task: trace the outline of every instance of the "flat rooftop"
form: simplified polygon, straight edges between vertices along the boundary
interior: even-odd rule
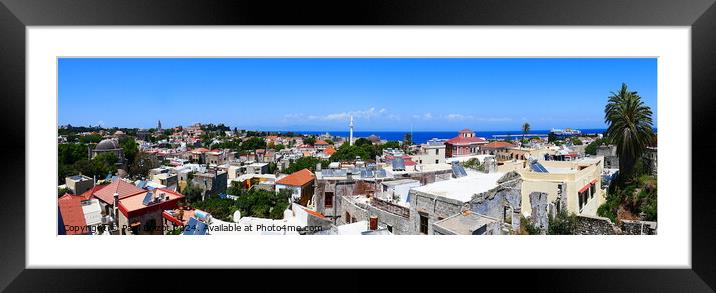
[[[439,181],[422,186],[413,188],[413,190],[423,193],[435,195],[457,200],[463,202],[467,202],[471,200],[473,195],[487,191],[498,186],[497,180],[501,178],[505,173],[490,173],[470,172],[468,176],[447,180]]]
[[[89,177],[84,175],[74,175],[69,177],[67,177],[74,181],[78,181],[76,182],[83,181],[91,180],[93,179]]]
[[[382,182],[383,185],[390,186],[395,186],[399,185],[408,184],[420,183],[420,181],[412,179],[400,179],[398,180],[386,181]]]
[[[474,231],[490,223],[499,221],[496,219],[468,211],[464,213],[459,213],[439,221],[433,224],[436,226],[454,233],[458,235],[472,235]]]
[[[482,163],[486,160],[484,159],[490,157],[494,158],[496,156],[492,155],[488,155],[485,154],[481,155],[472,155],[455,157],[447,158],[446,161],[447,163],[458,162],[465,162],[471,159],[477,159]]]

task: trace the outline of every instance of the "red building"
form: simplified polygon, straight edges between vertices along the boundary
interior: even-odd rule
[[[446,157],[454,157],[474,155],[479,154],[480,146],[488,143],[488,141],[483,138],[477,137],[475,136],[475,132],[471,130],[466,128],[458,132],[458,136],[451,139],[446,142]]]
[[[162,215],[165,210],[172,210],[178,208],[178,202],[184,198],[184,195],[168,189],[155,189],[141,192],[119,200],[118,208],[120,213],[119,217],[119,227],[123,234],[128,234],[128,229],[132,230],[132,234],[149,234],[162,235],[165,231],[162,219]]]

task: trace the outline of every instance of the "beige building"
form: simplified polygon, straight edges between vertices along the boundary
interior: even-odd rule
[[[90,189],[94,186],[94,179],[80,174],[72,176],[65,178],[65,185],[73,194],[77,195],[81,194]]]
[[[603,168],[603,157],[598,157],[571,161],[536,161],[537,165],[527,162],[526,167],[517,170],[523,180],[521,191],[522,197],[521,210],[523,215],[528,216],[532,213],[529,193],[542,192],[547,194],[548,212],[558,211],[562,208],[566,208],[568,212],[580,215],[595,215],[599,206],[606,201],[604,192],[601,187],[601,176]]]
[[[446,154],[445,152],[446,148],[445,143],[439,140],[434,139],[429,141],[425,144],[420,145],[420,149],[418,153],[413,156],[413,161],[419,164],[444,164],[446,161]]]

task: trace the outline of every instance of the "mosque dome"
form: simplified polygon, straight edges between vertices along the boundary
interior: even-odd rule
[[[120,148],[119,145],[118,141],[113,139],[104,139],[97,144],[95,148],[95,151],[111,150]]]

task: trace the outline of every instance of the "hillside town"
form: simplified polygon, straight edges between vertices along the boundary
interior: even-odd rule
[[[552,129],[547,136],[529,136],[529,123],[516,126],[526,134],[502,139],[488,138],[469,128],[455,131],[453,138],[414,143],[410,132],[406,132],[403,140],[388,140],[377,136],[353,137],[354,128],[360,127],[360,121],[352,118],[343,126],[350,133],[347,137],[239,129],[212,123],[165,127],[160,121],[151,129],[63,125],[58,127],[58,234],[65,235],[351,235],[474,235],[589,234],[652,235],[657,233],[656,195],[657,153],[656,134],[649,138],[635,157],[625,157],[619,146],[620,140],[605,133],[584,133],[570,129]]]

